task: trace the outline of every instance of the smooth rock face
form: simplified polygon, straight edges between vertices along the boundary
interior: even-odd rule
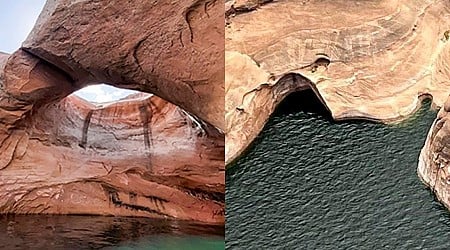
[[[238,11],[234,5],[252,1],[228,1],[226,36],[225,96],[226,130],[226,164],[232,162],[255,138],[278,103],[290,92],[307,87],[312,88],[330,111],[334,119],[366,119],[384,122],[394,122],[405,118],[415,111],[420,103],[421,96],[432,96],[434,106],[442,106],[449,93],[450,85],[449,50],[450,2],[442,0],[415,1],[411,0],[355,1],[312,1],[284,0],[265,3],[259,1],[257,6]],[[290,84],[285,83],[287,74],[291,80]]]
[[[57,101],[75,90],[73,84],[66,74],[49,64],[37,58],[22,50],[19,50],[10,56],[4,54],[0,56],[0,128],[7,129],[13,126],[20,126],[19,122],[23,120],[31,111],[46,103]]]
[[[23,49],[63,70],[71,77],[78,88],[90,83],[107,83],[116,86],[153,93],[183,108],[224,131],[224,53],[224,0],[152,1],[142,0],[124,1],[120,0],[108,1],[104,0],[100,1],[48,0],[31,33],[23,44]]]
[[[428,134],[427,139],[419,157],[418,174],[422,181],[432,189],[436,196],[446,207],[450,209],[450,164],[449,166],[450,158],[450,97],[438,113],[438,114]]]

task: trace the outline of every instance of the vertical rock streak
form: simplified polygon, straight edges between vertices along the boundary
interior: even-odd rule
[[[90,110],[87,115],[84,121],[83,129],[82,132],[82,136],[81,143],[79,144],[81,148],[86,148],[88,137],[88,132],[92,115],[93,115],[94,110]]]
[[[142,120],[143,132],[145,148],[148,153],[150,153],[150,151],[152,143],[152,138],[151,131],[150,122],[152,118],[152,111],[149,112],[147,108],[147,106],[143,106],[139,107],[141,119]]]
[[[144,144],[146,153],[148,159],[147,164],[147,170],[151,170],[152,166],[151,165],[151,151],[152,139],[150,123],[152,118],[153,113],[151,110],[149,113],[148,108],[152,109],[151,108],[151,106],[145,105],[139,107],[140,114],[142,123],[144,140]]]

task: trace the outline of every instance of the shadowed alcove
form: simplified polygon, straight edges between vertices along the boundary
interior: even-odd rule
[[[223,161],[224,139],[223,134],[214,127],[175,105],[151,94],[136,92],[122,98],[104,103],[93,103],[78,97],[76,92],[60,100],[44,103],[30,111],[24,119],[27,125],[15,133],[20,133],[16,148],[26,147],[19,157],[13,149],[11,161],[2,169],[2,178],[19,179],[35,187],[15,202],[8,202],[3,206],[3,210],[18,213],[50,213],[93,214],[174,218],[218,223],[223,217],[222,207],[224,203],[224,170]],[[4,197],[25,191],[29,186],[14,187]],[[30,169],[36,174],[28,174],[26,179],[21,175],[20,166]],[[47,192],[48,196],[41,196],[42,192]],[[53,197],[49,201],[46,197]]]
[[[5,184],[0,190],[0,212],[22,214],[86,214],[170,218],[220,224],[224,224],[224,181],[223,86],[223,62],[223,35],[220,3],[215,1],[201,4],[197,1],[157,2],[138,1],[134,2],[110,1],[100,5],[95,1],[59,1],[47,1],[32,31],[19,49],[10,54],[0,52],[0,182]],[[138,93],[117,101],[101,104],[89,102],[70,94],[86,86],[99,83],[106,83],[113,86],[136,90],[153,95]],[[159,13],[166,13],[162,23]],[[138,24],[131,28],[123,23]]]
[[[274,247],[282,245],[287,248],[334,248],[345,249],[357,246],[405,246],[409,248],[447,245],[446,239],[434,237],[437,231],[441,235],[450,235],[447,210],[434,199],[434,195],[421,183],[416,173],[417,159],[436,111],[430,108],[431,102],[425,95],[421,108],[402,123],[389,125],[359,120],[333,121],[330,114],[312,90],[307,90],[291,93],[279,104],[254,142],[241,158],[227,169],[226,177],[227,231],[227,245],[231,248],[244,245]],[[408,241],[400,242],[393,232],[399,232]],[[227,229],[239,226],[240,231]],[[430,226],[436,230],[430,231]]]

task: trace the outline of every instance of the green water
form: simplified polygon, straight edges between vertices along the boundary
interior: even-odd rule
[[[187,238],[183,238],[167,237],[169,238],[149,239],[145,239],[132,243],[128,243],[123,246],[115,248],[110,248],[113,249],[124,250],[135,249],[158,250],[197,250],[202,249],[206,250],[225,249],[225,244],[223,238],[219,240],[217,239],[210,239],[198,237],[198,238],[193,237]]]
[[[190,222],[156,219],[120,217],[88,216],[60,216],[38,215],[1,215],[0,220],[0,249],[62,249],[66,250],[71,249],[139,249],[184,250],[197,249],[214,250],[224,249],[223,226],[217,226],[201,224]]]
[[[437,112],[429,110],[430,102],[425,102],[421,109],[409,120],[400,124],[390,126],[366,122],[332,122],[327,113],[311,92],[302,92],[291,96],[280,106],[247,154],[226,172],[226,249],[450,249],[450,214],[436,201],[430,191],[420,182],[416,172],[418,155]]]

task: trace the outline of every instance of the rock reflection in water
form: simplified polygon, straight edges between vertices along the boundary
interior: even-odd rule
[[[14,215],[2,215],[0,219],[0,249],[87,249],[118,246],[128,247],[128,249],[145,244],[146,249],[163,249],[166,245],[174,249],[174,243],[182,241],[186,245],[191,244],[194,249],[200,249],[204,246],[214,246],[207,249],[223,249],[224,245],[223,241],[224,227],[220,226],[196,224],[190,222],[142,218],[87,216]]]

